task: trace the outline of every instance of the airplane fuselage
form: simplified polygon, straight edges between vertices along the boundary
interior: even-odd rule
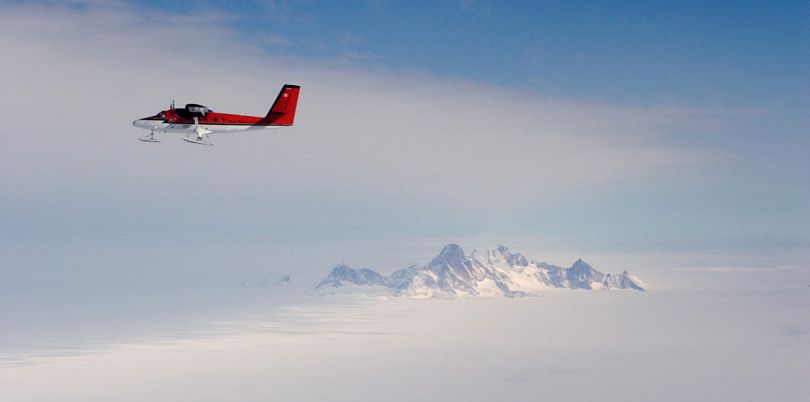
[[[211,112],[203,116],[198,116],[197,122],[191,119],[176,117],[175,109],[170,109],[161,112],[154,116],[147,117],[133,121],[133,125],[139,128],[161,132],[187,133],[193,131],[198,124],[201,129],[211,133],[238,132],[236,131],[258,130],[281,127],[277,125],[270,125],[263,122],[264,118],[255,116],[249,116],[218,113]]]
[[[181,108],[172,107],[156,114],[133,121],[135,127],[150,130],[150,135],[140,140],[150,142],[160,142],[155,139],[155,133],[193,133],[197,136],[184,138],[186,141],[203,144],[211,145],[206,135],[214,133],[239,132],[253,130],[293,126],[300,86],[287,84],[283,86],[276,99],[266,116],[249,116],[236,114],[218,113],[202,105],[196,104],[188,104]]]

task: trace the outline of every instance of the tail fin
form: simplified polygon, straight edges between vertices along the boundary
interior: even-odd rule
[[[300,90],[300,86],[287,84],[284,85],[264,120],[267,125],[280,126],[289,126],[293,125]]]

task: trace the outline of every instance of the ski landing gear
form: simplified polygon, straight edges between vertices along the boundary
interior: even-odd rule
[[[148,136],[141,138],[138,139],[143,142],[160,143],[160,141],[155,138],[155,134],[153,129]]]
[[[210,140],[208,136],[210,131],[199,126],[198,117],[194,116],[194,132],[196,135],[196,137],[191,135],[184,137],[183,140],[192,143],[202,145],[206,145],[213,146],[213,144]]]

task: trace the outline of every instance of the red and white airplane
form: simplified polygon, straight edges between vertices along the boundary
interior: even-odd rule
[[[155,137],[155,132],[164,133],[174,132],[188,134],[183,140],[193,143],[205,145],[213,145],[208,138],[209,133],[234,132],[282,127],[293,125],[298,98],[301,86],[287,84],[283,87],[269,111],[265,117],[218,113],[204,106],[196,104],[188,104],[183,108],[175,108],[173,102],[170,109],[159,112],[155,115],[132,121],[135,127],[150,130],[150,134],[139,140],[147,142],[159,142]]]

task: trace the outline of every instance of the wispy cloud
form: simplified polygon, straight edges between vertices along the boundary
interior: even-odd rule
[[[282,46],[290,46],[292,43],[288,37],[282,35],[276,34],[269,34],[263,35],[254,35],[254,37],[261,42],[269,45]]]
[[[356,45],[361,44],[366,42],[366,38],[362,36],[349,32],[345,32],[338,37],[339,43],[343,45]]]
[[[223,222],[248,221],[275,226],[333,223],[339,227],[364,216],[373,221],[401,224],[412,220],[470,222],[524,213],[565,199],[573,193],[632,183],[662,176],[673,178],[695,175],[722,160],[717,153],[679,142],[675,135],[679,128],[709,122],[704,113],[680,107],[619,105],[570,99],[541,98],[516,91],[419,74],[360,70],[338,65],[269,58],[221,22],[223,17],[208,13],[169,16],[132,8],[89,6],[82,9],[5,4],[0,17],[1,42],[4,49],[1,104],[6,112],[17,117],[8,129],[21,135],[6,138],[0,153],[0,182],[13,215],[25,206],[59,204],[59,216],[80,216],[91,213],[90,204],[152,203],[158,196],[164,205],[180,205],[193,198],[209,205],[233,207],[215,213]],[[155,149],[133,142],[139,134],[128,122],[161,109],[171,100],[201,102],[220,110],[263,114],[283,82],[304,85],[296,127],[267,136],[250,135],[214,138],[218,145],[211,153],[170,141]],[[374,57],[364,53],[342,53],[345,58]],[[110,219],[128,219],[112,206]],[[272,214],[261,213],[272,204]]]
[[[339,64],[343,64],[350,65],[354,62],[359,61],[372,61],[378,59],[375,55],[369,52],[357,51],[345,49],[339,51],[336,60]]]

